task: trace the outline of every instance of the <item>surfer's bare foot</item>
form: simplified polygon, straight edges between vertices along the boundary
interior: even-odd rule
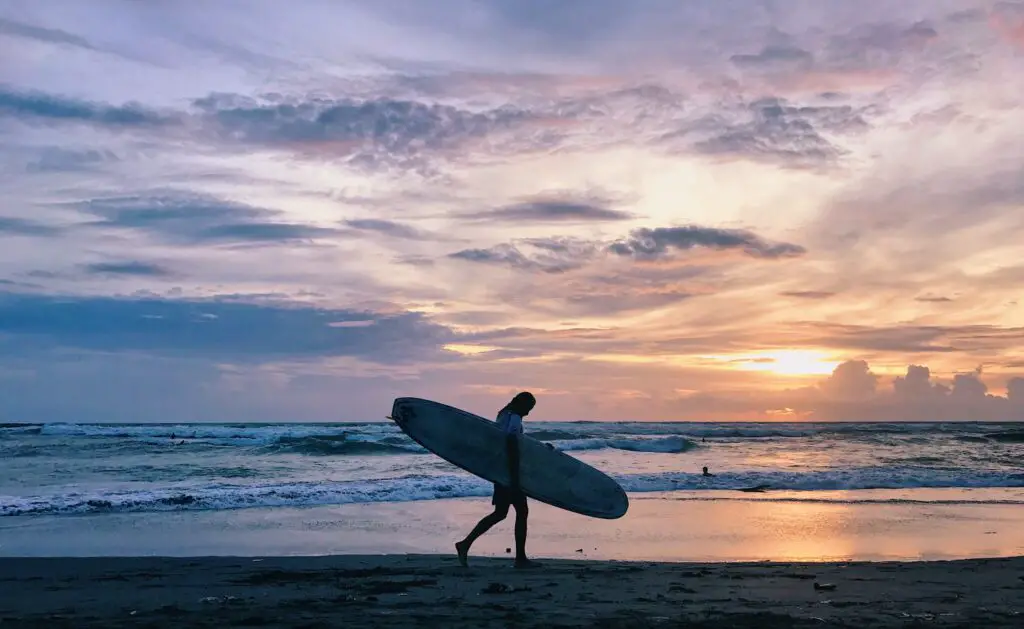
[[[520,559],[516,559],[514,565],[515,568],[519,569],[540,568],[541,564],[535,561],[525,558]]]
[[[463,567],[468,567],[468,545],[463,541],[455,543],[455,547],[457,552],[459,564]]]

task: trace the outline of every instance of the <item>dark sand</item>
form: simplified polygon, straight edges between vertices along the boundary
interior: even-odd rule
[[[0,627],[303,627],[307,628],[470,627],[601,627],[605,628],[686,627],[772,629],[786,627],[1024,627],[1024,558],[908,563],[813,563],[679,564],[552,560],[535,570],[514,570],[509,559],[472,559],[470,569],[459,568],[453,556],[391,555],[271,558],[0,558]],[[833,584],[835,589],[817,589],[815,584]]]

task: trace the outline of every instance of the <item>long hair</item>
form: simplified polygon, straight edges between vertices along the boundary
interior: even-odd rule
[[[516,413],[522,416],[528,414],[536,404],[536,399],[532,393],[524,391],[519,393],[507,404],[502,408],[501,412],[508,410]]]

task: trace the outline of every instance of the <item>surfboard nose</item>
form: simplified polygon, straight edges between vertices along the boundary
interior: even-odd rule
[[[415,410],[412,405],[416,398],[404,397],[399,397],[394,399],[391,414],[388,418],[393,420],[400,424],[403,424],[415,418]]]

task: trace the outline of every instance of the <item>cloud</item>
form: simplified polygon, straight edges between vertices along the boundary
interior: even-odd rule
[[[954,300],[951,298],[946,296],[936,295],[923,295],[921,296],[916,296],[914,299],[915,301],[928,303],[942,303],[951,302]]]
[[[743,67],[761,69],[766,68],[778,69],[783,68],[787,70],[800,69],[808,69],[813,65],[814,55],[808,51],[795,46],[779,45],[767,45],[758,54],[736,54],[731,57],[731,61],[738,66]]]
[[[42,150],[38,158],[27,165],[27,171],[35,173],[48,173],[85,171],[104,163],[118,161],[117,156],[110,150],[70,150],[58,147],[49,147]]]
[[[980,370],[956,373],[944,381],[936,380],[927,366],[910,364],[903,375],[887,379],[873,372],[866,361],[854,359],[840,363],[830,375],[809,386],[780,391],[697,392],[678,397],[677,408],[685,409],[684,417],[698,418],[707,416],[756,419],[768,419],[780,416],[808,421],[885,422],[917,421],[932,422],[967,421],[1024,421],[1024,377],[1010,377],[1005,380],[1007,394],[1003,396],[991,394]]]
[[[606,221],[621,221],[636,218],[631,213],[606,207],[614,200],[594,195],[589,198],[584,197],[576,198],[568,194],[560,195],[543,195],[531,200],[491,210],[459,214],[460,218],[482,219],[501,222],[568,223],[584,223]]]
[[[35,91],[18,91],[10,87],[0,85],[0,119],[5,117],[26,121],[34,121],[54,124],[59,123],[80,123],[113,129],[130,129],[134,128],[149,129],[165,126],[176,121],[140,104],[131,103],[119,106],[57,96]]]
[[[291,243],[335,236],[342,234],[340,229],[271,220],[283,213],[278,211],[222,200],[212,196],[180,191],[170,191],[148,195],[102,198],[74,204],[77,209],[102,218],[86,224],[93,227],[117,228],[150,233],[169,241],[191,243]]]
[[[147,298],[84,297],[9,293],[0,293],[0,334],[28,349],[69,348],[110,352],[136,352],[166,356],[192,356],[218,360],[261,361],[349,356],[385,363],[402,363],[419,360],[440,352],[440,347],[456,339],[454,333],[416,313],[379,314],[371,311],[320,308],[300,303],[261,303],[222,298],[202,300]],[[358,328],[344,325],[359,321]]]
[[[981,380],[981,370],[964,373],[956,373],[948,385],[933,381],[928,367],[920,365],[909,365],[905,374],[892,380],[890,389],[876,388],[878,378],[864,361],[848,361],[841,364],[819,387],[825,398],[810,401],[815,417],[826,419],[842,419],[897,421],[989,421],[1024,419],[1024,407],[1017,395],[1024,384],[1024,378],[1012,378],[1007,381],[1008,396],[989,395],[987,385]]]
[[[503,266],[522,271],[560,274],[575,270],[604,255],[641,261],[663,260],[670,258],[673,251],[683,251],[701,247],[720,251],[737,250],[751,257],[765,259],[779,259],[803,255],[805,251],[802,247],[788,243],[771,243],[748,231],[691,226],[680,227],[642,228],[631,231],[627,238],[611,241],[592,240],[570,237],[525,238],[487,248],[465,249],[448,255],[449,258],[469,262]],[[690,291],[679,291],[672,289],[665,293],[675,299],[691,295]]]
[[[59,29],[45,28],[3,18],[0,18],[0,35],[10,35],[44,42],[68,45],[89,50],[99,50],[86,39]]]
[[[339,230],[311,225],[288,223],[240,223],[209,226],[194,234],[194,238],[198,241],[219,242],[217,241],[229,242],[278,243],[299,241],[330,237],[339,234]]]
[[[397,238],[413,240],[423,240],[432,239],[431,235],[412,227],[398,222],[381,219],[350,219],[343,222],[346,226],[356,230],[376,232],[389,236]]]
[[[787,167],[802,168],[824,166],[842,156],[847,152],[825,136],[826,134],[841,135],[864,131],[869,125],[860,112],[848,105],[794,105],[782,98],[765,98],[753,102],[738,111],[710,116],[663,136],[663,141],[672,142],[682,138],[696,151],[707,155],[736,157],[774,163]]]
[[[632,231],[628,237],[610,244],[609,250],[616,255],[642,260],[665,258],[672,250],[687,250],[699,247],[720,250],[739,250],[754,258],[774,259],[800,256],[807,252],[803,247],[789,243],[771,243],[746,230],[713,228],[690,225],[675,227],[643,228]]]
[[[126,262],[118,262],[98,263],[88,264],[83,267],[89,274],[104,275],[120,275],[150,277],[166,277],[173,274],[170,270],[162,266],[150,263],[135,261],[130,261]]]
[[[784,32],[773,26],[769,30],[766,42],[759,52],[731,55],[732,65],[742,72],[746,83],[773,87],[783,93],[816,93],[864,89],[874,91],[907,79],[925,58],[921,53],[940,36],[936,28],[930,21],[908,21],[909,15],[899,16],[891,13],[883,19],[872,19],[866,9],[864,15],[845,20],[834,16],[827,28],[813,32]],[[943,54],[936,50],[935,57]]]
[[[784,291],[779,294],[782,296],[791,297],[799,299],[821,300],[830,298],[836,295],[837,293],[829,291],[801,290],[803,291]]]
[[[583,263],[581,250],[567,248],[559,250],[550,247],[550,241],[533,241],[539,244],[524,243],[532,246],[539,251],[533,255],[525,255],[515,244],[502,244],[486,249],[468,249],[449,254],[449,258],[463,261],[503,266],[518,270],[551,274],[560,274],[580,267]]]
[[[0,235],[7,234],[20,236],[43,237],[51,237],[59,234],[61,230],[56,227],[28,220],[11,217],[0,216]]]
[[[1002,1],[995,4],[992,9],[991,22],[997,32],[1007,41],[1020,47],[1024,48],[1024,7],[1019,3]]]
[[[833,372],[820,386],[821,390],[830,398],[839,400],[860,399],[871,396],[875,393],[877,384],[877,376],[871,372],[867,362],[862,360],[852,360],[844,362],[837,366]]]
[[[833,67],[851,68],[869,68],[881,66],[894,67],[902,57],[911,52],[918,50],[940,36],[934,26],[926,21],[919,21],[907,26],[896,23],[877,22],[857,25],[847,32],[834,35],[829,41],[822,54],[824,63]]]
[[[1024,327],[1005,327],[994,325],[943,326],[939,325],[907,325],[873,326],[819,322],[793,323],[787,340],[790,344],[798,342],[805,347],[824,347],[885,352],[924,353],[979,352],[991,353],[1001,351],[1010,345],[1015,345],[1024,341]]]
[[[533,120],[534,114],[511,107],[480,111],[470,111],[447,105],[382,98],[360,100],[321,98],[275,102],[228,94],[215,94],[195,101],[194,106],[203,113],[206,127],[225,141],[288,148],[323,148],[341,157],[352,156],[363,159],[411,157],[426,153],[440,153],[471,140],[483,138]]]

